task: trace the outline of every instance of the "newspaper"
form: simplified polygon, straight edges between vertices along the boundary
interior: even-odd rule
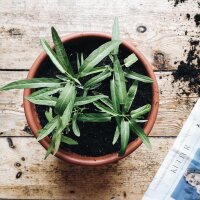
[[[173,146],[167,155],[165,159],[153,180],[145,194],[142,200],[200,200],[200,99],[199,99],[193,109],[182,129]]]

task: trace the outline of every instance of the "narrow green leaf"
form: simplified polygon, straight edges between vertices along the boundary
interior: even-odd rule
[[[91,88],[90,86],[90,90],[94,90],[101,86],[103,84],[101,83],[96,83],[98,84],[94,84]]]
[[[120,103],[118,98],[117,95],[116,84],[114,76],[113,78],[110,82],[110,88],[112,103],[114,108],[118,113],[120,110]]]
[[[77,137],[80,137],[80,132],[79,128],[77,124],[77,114],[74,114],[72,120],[72,129],[74,133]]]
[[[54,147],[55,143],[55,139],[56,139],[54,134],[51,140],[51,142],[46,153],[45,158],[46,159],[52,151]]]
[[[32,97],[28,97],[30,96],[26,97],[27,100],[34,104],[39,105],[51,106],[55,106],[57,101],[57,98],[55,97],[47,96],[41,97],[43,96],[36,97],[38,96]]]
[[[115,132],[114,137],[112,143],[114,146],[118,140],[118,139],[120,135],[119,128],[117,126]]]
[[[124,73],[121,66],[119,61],[117,57],[114,60],[114,64],[113,62],[114,68],[115,83],[116,85],[116,92],[117,96],[119,99],[120,104],[124,104],[125,103],[126,95],[127,91],[126,93],[126,84],[125,80]]]
[[[115,18],[114,21],[112,29],[112,41],[119,41],[120,40],[119,35],[120,34],[119,31],[119,25],[118,18]],[[117,46],[112,53],[115,55],[119,54],[118,53],[119,46]]]
[[[41,39],[40,42],[41,40],[41,44],[43,48],[47,54],[50,58],[51,60],[61,73],[63,73],[67,75],[68,77],[69,78],[74,81],[78,83],[79,84],[81,83],[75,78],[67,71],[63,68],[62,63],[61,64],[56,54],[51,48],[47,42],[45,40]]]
[[[128,93],[127,94],[124,107],[126,113],[127,112],[128,112],[132,104],[134,99],[137,92],[138,85],[138,81],[135,80],[129,89]]]
[[[0,90],[5,90],[16,89],[33,88],[51,87],[59,87],[60,85],[60,81],[58,79],[52,78],[34,78],[32,79],[27,79],[15,81],[8,84],[2,87]]]
[[[151,144],[149,140],[149,137],[146,135],[141,127],[137,125],[137,123],[132,120],[131,120],[129,124],[130,124],[130,129],[137,134],[137,135],[150,150],[151,148]]]
[[[119,114],[114,110],[110,109],[109,107],[105,106],[99,102],[95,102],[93,103],[99,110],[100,108],[100,111],[107,113],[113,116],[117,116]]]
[[[56,75],[57,78],[61,80],[66,82],[67,81],[69,80],[67,76],[60,75]]]
[[[128,56],[128,57],[124,59],[124,63],[126,67],[129,67],[137,61],[138,59],[134,53],[132,53],[132,54]]]
[[[52,108],[50,106],[49,111],[45,111],[45,115],[49,123],[53,118],[53,115]]]
[[[52,38],[55,45],[55,48],[58,60],[61,62],[63,67],[69,74],[74,75],[72,68],[70,63],[66,52],[62,42],[57,32],[53,26],[51,29],[52,34]]]
[[[62,135],[61,142],[64,143],[68,144],[69,145],[77,145],[78,143],[78,142],[66,136]]]
[[[123,156],[125,152],[129,141],[130,131],[129,122],[124,120],[125,119],[122,119],[121,124],[121,129],[120,133],[121,141],[121,146],[119,154],[119,156]]]
[[[116,41],[111,41],[107,42],[102,45],[92,52],[84,61],[83,65],[81,67],[81,71],[84,72],[88,72],[92,70],[97,64],[107,56],[109,55],[111,51],[113,51],[118,45],[119,47],[120,42]]]
[[[149,104],[147,104],[143,106],[138,108],[139,109],[133,110],[131,112],[131,118],[135,119],[142,116],[143,115],[145,115],[147,113],[151,110],[151,105]]]
[[[102,102],[111,109],[113,110],[114,109],[112,103],[113,102],[109,99],[107,98],[103,98],[99,100]]]
[[[40,133],[38,137],[37,136],[37,141],[41,140],[42,139],[51,133],[56,127],[58,123],[59,117],[60,116],[57,116],[53,118],[50,122],[45,125],[43,129],[41,129],[39,133]]]
[[[81,54],[81,66],[82,66],[84,62],[84,57],[82,52]]]
[[[153,81],[150,77],[136,73],[137,72],[123,72],[125,73],[125,77],[135,80],[136,80],[146,83],[153,83]]]
[[[111,116],[107,114],[103,113],[86,113],[82,114],[79,114],[77,119],[80,121],[85,122],[107,122],[111,121]]]
[[[90,96],[82,97],[77,97],[75,102],[75,106],[85,105],[96,101],[103,98],[108,98],[108,96],[102,95],[98,95],[94,96]]]
[[[38,90],[32,93],[28,97],[32,98],[36,98],[37,96],[37,98],[44,97],[50,95],[52,95],[56,93],[61,90],[63,89],[61,88],[44,88],[39,90]]]
[[[85,73],[81,73],[80,76],[83,77],[93,74],[97,74],[96,73],[107,71],[106,70],[109,68],[111,67],[109,65],[105,65],[105,66],[93,68],[90,72]]]
[[[111,72],[108,70],[105,71],[97,75],[90,79],[84,84],[84,88],[89,88],[97,84],[98,83],[102,82],[102,81],[111,76]]]
[[[137,123],[144,123],[148,121],[149,120],[143,120],[135,119],[133,120]]]
[[[51,48],[49,44],[43,39],[40,40],[42,46],[44,50],[50,58],[51,60],[61,73],[65,73],[66,71],[63,67],[59,60],[57,55],[56,54]]]
[[[69,83],[67,83],[65,87],[62,90],[57,102],[55,106],[55,109],[56,113],[57,113],[61,115],[62,115],[67,106],[71,99],[73,94],[75,93],[75,86],[73,84]]]
[[[77,52],[77,68],[79,73],[81,65],[81,63],[80,65],[79,56]]]
[[[70,101],[67,106],[63,113],[62,118],[61,116],[62,122],[62,126],[65,128],[69,123],[71,119],[71,116],[73,109],[76,96],[76,91],[73,93],[72,93]]]
[[[60,146],[62,133],[61,132],[57,132],[53,134],[55,134],[55,145],[53,155],[55,155],[59,149]]]

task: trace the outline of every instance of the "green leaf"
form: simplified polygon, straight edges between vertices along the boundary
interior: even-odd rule
[[[134,99],[137,92],[138,85],[138,81],[135,80],[129,89],[128,94],[127,92],[127,96],[126,98],[124,108],[126,113],[127,112],[128,112],[132,104]]]
[[[126,85],[125,80],[124,73],[121,66],[119,61],[117,57],[114,60],[114,64],[113,62],[114,68],[115,83],[116,85],[116,92],[117,96],[119,99],[120,104],[124,104],[125,103],[126,95],[127,91],[126,93]]]
[[[127,67],[129,67],[137,61],[138,59],[134,53],[132,53],[132,54],[128,56],[128,57],[124,59],[124,65]]]
[[[130,131],[129,122],[124,120],[125,119],[122,119],[121,124],[121,129],[120,133],[121,141],[121,146],[119,154],[119,156],[123,156],[125,152],[129,141]]]
[[[137,135],[150,150],[151,148],[151,144],[147,135],[146,135],[141,127],[137,125],[137,123],[132,120],[131,120],[129,124],[130,124],[130,129],[137,134]]]
[[[103,113],[85,113],[83,114],[79,114],[77,119],[82,122],[107,122],[111,121],[111,116],[107,114]]]
[[[120,40],[119,35],[120,34],[119,31],[119,25],[118,18],[115,18],[114,21],[112,29],[112,41],[119,41]],[[118,53],[118,51],[119,47],[116,47],[112,53],[115,55],[119,54]]]
[[[82,97],[77,97],[75,102],[75,106],[85,105],[96,101],[103,98],[108,98],[108,96],[102,95],[98,95],[94,96],[90,96]]]
[[[81,63],[80,65],[79,56],[77,52],[77,67],[78,71],[80,71]]]
[[[76,96],[76,91],[73,93],[72,93],[70,101],[67,106],[63,113],[62,118],[61,116],[62,122],[62,126],[65,128],[69,123],[70,122],[73,109]]]
[[[60,75],[56,75],[57,78],[61,80],[66,82],[67,80],[68,82],[68,77],[66,76]]]
[[[97,84],[98,83],[102,82],[102,81],[111,76],[111,72],[108,70],[105,71],[97,75],[90,79],[84,84],[84,88],[89,88]]]
[[[55,106],[57,101],[57,98],[55,97],[45,96],[43,97],[39,96],[41,97],[34,96],[36,97],[28,97],[30,96],[24,98],[28,99],[27,100],[34,104],[39,105],[51,106]]]
[[[137,72],[123,72],[125,73],[125,77],[135,80],[142,81],[140,82],[147,83],[153,83],[153,81],[150,77],[136,73]]]
[[[117,116],[119,114],[117,113],[116,112],[116,111],[110,109],[109,107],[105,106],[99,102],[94,102],[93,104],[99,109],[103,112],[107,113],[113,116]]]
[[[79,128],[77,124],[77,113],[73,115],[72,122],[72,129],[74,133],[77,137],[80,137],[80,132]]]
[[[56,93],[61,90],[63,89],[61,88],[44,88],[39,90],[38,90],[32,93],[30,93],[32,94],[27,97],[31,98],[29,97],[33,98],[37,98],[36,97],[38,98],[43,97],[50,95],[52,95]]]
[[[55,134],[55,144],[54,151],[53,155],[55,155],[57,152],[60,146],[62,133],[61,132],[57,132],[53,134]]]
[[[83,65],[81,66],[81,70],[83,73],[91,71],[95,66],[107,56],[109,55],[111,51],[113,51],[118,45],[119,47],[120,42],[116,41],[110,41],[108,42],[107,42],[102,45],[92,52],[84,61]]]
[[[46,153],[45,158],[46,159],[52,151],[54,147],[55,143],[55,138],[56,140],[55,135],[53,135],[51,142]]]
[[[115,132],[114,137],[112,143],[114,146],[118,140],[120,134],[119,129],[117,126]]]
[[[59,87],[60,85],[60,81],[58,79],[52,78],[34,78],[32,79],[27,79],[15,81],[8,84],[2,87],[0,90],[5,90],[16,89],[33,88],[51,87]]]
[[[82,66],[84,62],[84,57],[82,52],[81,54],[81,66]]]
[[[49,123],[53,118],[53,115],[52,108],[50,106],[49,111],[45,111],[45,115]]]
[[[50,58],[51,60],[61,73],[63,73],[67,75],[68,77],[69,78],[74,81],[78,83],[79,85],[80,83],[80,82],[70,74],[69,73],[69,72],[64,69],[58,58],[56,54],[51,48],[47,42],[45,40],[41,39],[40,42],[41,40],[41,44],[43,48],[47,54]]]
[[[65,73],[66,71],[63,67],[59,60],[57,55],[56,54],[51,48],[49,44],[43,39],[40,40],[42,46],[44,50],[50,58],[51,60],[61,73]]]
[[[38,132],[40,133],[39,136],[37,137],[37,141],[38,141],[42,139],[51,133],[55,129],[58,124],[59,116],[54,117],[50,122],[49,122],[44,126],[45,127]]]
[[[69,74],[74,75],[73,71],[71,66],[66,52],[62,42],[57,32],[54,27],[51,27],[52,37],[53,41],[55,45],[55,48],[58,60],[59,60],[63,67]]]
[[[132,110],[131,113],[131,118],[135,119],[142,116],[143,115],[147,113],[151,110],[151,105],[149,104],[147,104],[135,110]]]
[[[71,99],[73,94],[75,93],[75,86],[73,84],[69,83],[67,83],[65,87],[62,90],[57,102],[55,106],[55,112],[58,114],[62,115],[67,106]]]
[[[116,83],[114,76],[113,78],[110,82],[110,88],[112,103],[114,108],[118,113],[120,110],[120,104],[119,100],[117,96]]]
[[[78,143],[78,142],[66,136],[62,135],[61,142],[64,143],[68,144],[69,145],[77,145]]]
[[[103,98],[99,99],[99,100],[111,109],[114,110],[114,108],[111,100],[106,96],[104,97],[106,98]],[[103,94],[96,92],[93,93],[97,95],[98,94],[99,95],[103,95]]]
[[[95,90],[96,89],[102,85],[102,83],[98,83],[94,85],[89,89],[91,90]]]
[[[105,65],[105,66],[93,68],[90,72],[80,74],[81,77],[83,77],[93,74],[106,71],[109,67],[110,69],[110,66],[109,65]]]

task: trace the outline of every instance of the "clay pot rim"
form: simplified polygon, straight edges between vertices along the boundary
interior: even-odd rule
[[[97,166],[104,165],[115,162],[127,156],[138,148],[142,143],[141,139],[137,138],[129,144],[123,157],[118,157],[118,152],[113,153],[98,157],[81,156],[81,155],[72,152],[68,152],[60,148],[56,155],[59,158],[65,161],[75,164],[87,166]],[[159,104],[159,94],[158,85],[151,65],[138,49],[137,49],[128,42],[124,40],[122,43],[124,46],[134,53],[135,53],[138,58],[143,64],[148,74],[154,81],[151,87],[152,89],[152,109],[148,116],[148,122],[146,122],[144,129],[145,133],[148,135],[153,127],[157,116]],[[34,105],[24,98],[23,98],[24,108],[26,118],[29,125],[35,137],[38,136],[37,132],[41,127]],[[100,38],[111,39],[111,36],[104,33],[94,32],[84,32],[82,33],[76,33],[72,34],[62,37],[62,42],[65,43],[70,41],[76,39],[83,37],[98,37]],[[47,58],[47,54],[43,51],[37,58],[33,64],[28,74],[27,79],[35,77],[36,73],[44,59]],[[50,142],[50,137],[46,137],[40,141],[39,141],[42,146],[46,149],[48,149]],[[23,96],[24,97],[31,94],[31,89],[25,89]]]

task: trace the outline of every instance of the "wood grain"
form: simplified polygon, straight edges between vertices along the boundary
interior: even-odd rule
[[[189,0],[176,8],[173,7],[173,1],[161,0],[148,0],[132,1],[128,0],[108,1],[104,0],[100,1],[96,0],[92,1],[86,0],[68,1],[54,0],[50,1],[44,0],[39,1],[23,0],[11,1],[1,0],[0,5],[0,38],[1,42],[0,51],[0,69],[29,69],[35,59],[41,50],[39,43],[39,38],[50,38],[50,27],[55,26],[61,35],[65,35],[76,32],[89,31],[97,31],[111,33],[111,28],[114,17],[118,17],[120,22],[121,38],[128,40],[140,49],[143,53],[155,67],[155,69],[177,69],[173,61],[185,59],[183,48],[187,48],[190,37],[197,38],[199,35],[199,30],[195,25],[193,18],[194,14],[198,11],[198,6],[193,0]],[[148,29],[143,33],[137,31],[139,26],[144,26]],[[191,13],[191,19],[189,22],[186,18],[187,13]],[[188,30],[188,34],[184,35],[186,30]]]
[[[114,17],[118,17],[120,22],[120,30],[121,38],[129,41],[139,49],[153,65],[160,88],[160,108],[156,123],[151,133],[152,151],[148,151],[143,145],[130,156],[119,163],[99,168],[86,168],[67,164],[52,156],[44,160],[45,150],[32,136],[26,122],[22,105],[22,91],[12,91],[0,93],[0,199],[51,199],[84,200],[96,199],[101,200],[133,200],[140,200],[174,141],[198,97],[192,92],[189,96],[180,95],[182,87],[187,90],[187,83],[173,83],[172,71],[177,69],[177,65],[173,62],[185,59],[184,49],[189,49],[188,40],[192,37],[196,40],[200,34],[200,30],[194,25],[194,15],[199,12],[197,1],[188,0],[175,8],[172,0],[120,0],[116,1],[96,0],[50,0],[9,0],[0,0],[0,86],[12,81],[26,77],[28,70],[42,49],[39,44],[39,38],[47,38],[50,42],[50,27],[55,26],[61,36],[76,32],[91,31],[98,31],[110,34]],[[8,140],[12,140],[14,149],[9,147]],[[185,19],[188,12],[192,16],[190,20]],[[141,26],[147,27],[143,34],[140,30]],[[184,34],[187,29],[188,33]]]
[[[151,136],[176,136],[179,132],[184,122],[191,110],[198,97],[196,94],[192,93],[188,96],[181,95],[181,97],[176,94],[182,88],[187,88],[187,83],[173,83],[173,77],[170,72],[156,72],[156,75],[158,82],[160,90],[160,105],[159,112],[156,123],[151,133]],[[26,122],[22,105],[22,91],[13,90],[0,93],[0,119],[1,117],[0,126],[0,130],[3,134],[0,136],[30,136],[29,132],[23,131],[26,126]],[[25,78],[28,72],[22,72],[2,71],[0,75],[0,86],[7,83],[21,78]]]
[[[17,199],[47,199],[86,200],[93,199],[104,200],[111,199],[120,200],[124,199],[129,200],[140,200],[167,153],[174,141],[174,138],[168,138],[164,140],[161,138],[151,138],[153,149],[150,151],[143,145],[126,159],[119,162],[119,163],[103,167],[95,168],[87,168],[68,164],[52,156],[51,156],[46,160],[44,160],[45,149],[32,138],[11,138],[15,147],[14,149],[8,147],[8,143],[6,138],[0,138],[1,151],[0,156],[1,163],[0,168],[0,177],[6,177],[0,179],[0,198]],[[18,172],[22,173],[20,178],[15,178]],[[24,157],[25,161],[20,160]]]

